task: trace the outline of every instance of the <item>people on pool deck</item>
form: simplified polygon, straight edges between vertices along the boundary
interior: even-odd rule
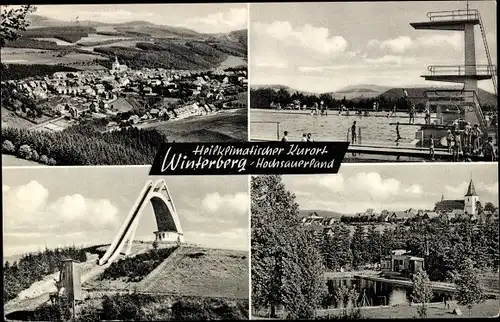
[[[354,121],[351,127],[351,139],[352,137],[351,143],[354,144],[355,144],[357,140],[356,129],[356,121]]]
[[[284,131],[283,136],[281,140],[283,142],[288,142],[288,131]]]
[[[452,153],[452,146],[454,139],[454,137],[450,129],[449,131],[448,129],[447,134],[447,143],[448,153]]]
[[[478,124],[474,124],[474,126],[472,129],[472,133],[471,137],[473,144],[473,152],[474,154],[478,154],[479,153],[479,149],[481,144],[481,140],[482,132],[479,127]]]
[[[302,142],[306,142],[307,140],[307,134],[305,133],[303,133],[302,140]]]
[[[496,159],[496,154],[494,146],[492,137],[488,137],[488,139],[483,145],[482,149],[483,151],[484,161],[495,161]]]
[[[312,135],[313,134],[309,133],[307,135],[307,142],[313,142]]]
[[[430,119],[431,119],[429,103],[427,102],[425,110],[425,124],[430,124]]]
[[[412,123],[414,123],[415,119],[415,106],[411,103],[410,102],[409,117],[409,124]]]
[[[399,122],[397,122],[396,127],[396,133],[397,137],[396,142],[400,142],[399,141],[401,138],[399,130]]]
[[[435,156],[435,149],[434,136],[432,133],[430,136],[429,148],[430,158],[432,160],[434,160]]]
[[[452,158],[455,162],[459,161],[460,154],[459,153],[461,146],[460,138],[460,134],[454,131],[452,131],[453,138],[452,151]]]

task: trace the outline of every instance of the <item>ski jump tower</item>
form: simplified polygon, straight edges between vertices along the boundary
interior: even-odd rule
[[[461,117],[472,124],[477,124],[483,129],[483,133],[487,133],[487,125],[480,104],[478,97],[478,81],[491,79],[494,87],[495,95],[497,94],[496,66],[493,65],[488,46],[484,26],[481,19],[480,12],[476,9],[469,9],[467,3],[467,10],[462,10],[431,12],[427,14],[429,21],[422,22],[410,23],[413,28],[420,30],[431,30],[464,31],[464,52],[465,54],[464,65],[443,66],[435,65],[428,66],[428,74],[423,76],[426,80],[465,84],[462,90],[446,90],[430,91],[425,93],[430,105],[439,106],[453,106],[458,107]],[[488,62],[488,65],[477,65],[476,60],[474,30],[475,25],[479,25]]]
[[[112,243],[103,256],[99,260],[99,265],[111,264],[120,254],[127,241],[128,245],[124,253],[126,255],[130,254],[132,245],[140,219],[146,205],[150,202],[152,206],[156,219],[158,230],[154,232],[156,241],[185,244],[185,242],[178,214],[165,181],[162,178],[154,183],[151,180],[146,183],[130,212]]]

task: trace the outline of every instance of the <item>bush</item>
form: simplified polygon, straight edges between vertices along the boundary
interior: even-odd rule
[[[79,316],[76,318],[77,322],[91,322],[100,321],[101,319],[101,315],[99,311],[94,305],[90,304],[86,304],[81,307]]]
[[[40,163],[44,164],[48,164],[48,160],[49,161],[47,156],[46,155],[42,155],[39,160]]]
[[[156,301],[152,296],[144,294],[135,294],[122,294],[124,295],[117,294],[109,296],[110,295],[104,295],[102,304],[103,312],[102,320],[113,320],[136,321],[145,320],[142,308],[148,304]]]
[[[14,145],[11,141],[7,140],[4,140],[2,144],[2,152],[8,154],[14,154],[16,150],[15,146]]]
[[[19,157],[24,159],[29,160],[31,157],[31,152],[32,154],[31,148],[29,145],[25,144],[19,147],[18,154]]]
[[[68,300],[64,297],[57,297],[54,303],[46,303],[39,307],[35,312],[34,316],[36,321],[53,321],[58,322],[69,321],[71,318],[71,305]]]
[[[47,163],[47,164],[52,166],[56,165],[56,160],[52,158],[49,158],[48,162]]]
[[[234,305],[226,300],[205,298],[207,299],[195,300],[177,300],[172,306],[172,316],[173,320],[223,320],[227,319],[232,320],[248,320],[248,301],[246,306],[240,303]]]
[[[39,155],[36,150],[32,150],[31,153],[31,160],[36,161],[40,160],[39,159]]]
[[[126,277],[128,282],[137,282],[141,280],[157,267],[162,262],[175,251],[179,247],[169,247],[171,248],[156,249],[138,255],[132,258],[126,258],[113,262],[104,272],[100,277],[101,280],[112,279],[117,279],[122,277]]]

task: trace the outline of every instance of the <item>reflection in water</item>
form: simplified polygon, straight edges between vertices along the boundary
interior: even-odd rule
[[[346,278],[342,279],[332,279],[328,280],[327,285],[329,293],[332,297],[331,303],[329,303],[331,307],[339,307],[335,300],[335,291],[343,285],[349,288],[355,288],[360,295],[358,300],[358,304],[363,303],[362,305],[376,306],[387,305],[393,306],[398,305],[408,305],[411,301],[412,287],[406,287],[378,281],[372,281],[360,278]],[[439,302],[443,301],[446,292],[435,291],[431,302]]]

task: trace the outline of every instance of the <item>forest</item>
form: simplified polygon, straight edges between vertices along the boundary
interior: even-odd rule
[[[196,69],[206,69],[216,67],[227,58],[227,54],[220,51],[202,42],[188,42],[185,46],[168,41],[157,41],[153,43],[140,42],[136,44],[136,48],[130,48],[113,46],[107,47],[98,47],[94,48],[94,52],[101,53],[111,57],[116,56],[129,67],[135,69],[140,69],[145,67],[152,68],[164,68],[185,69],[189,70]]]
[[[5,303],[14,298],[23,290],[28,288],[35,282],[42,280],[45,276],[59,271],[60,267],[60,260],[70,258],[82,262],[87,261],[86,250],[74,247],[52,249],[46,249],[37,253],[27,254],[23,255],[19,260],[12,263],[5,262],[3,267],[4,283],[4,292],[3,301]]]
[[[305,105],[311,107],[323,101],[325,105],[328,109],[339,109],[343,105],[350,110],[364,110],[373,111],[373,104],[375,98],[367,98],[353,99],[349,100],[344,98],[339,100],[334,98],[329,93],[319,94],[306,94],[298,92],[292,93],[282,88],[277,91],[271,88],[250,89],[250,104],[251,108],[255,108],[266,109],[271,108],[271,103],[279,104],[283,107],[289,104],[293,104],[294,100],[299,100],[301,105]],[[406,110],[407,108],[402,97],[396,100],[388,98],[382,95],[376,98],[379,104],[379,110],[392,111],[395,104],[398,110]],[[416,105],[416,110],[423,110],[426,104],[420,103]]]
[[[345,271],[362,269],[371,264],[379,262],[381,257],[396,249],[405,249],[425,260],[425,271],[431,281],[457,282],[465,270],[463,264],[471,262],[476,270],[486,273],[499,270],[499,230],[498,221],[487,225],[472,225],[470,221],[465,221],[455,225],[444,222],[432,222],[425,221],[413,222],[408,226],[397,224],[380,231],[375,224],[366,229],[358,224],[352,234],[348,225],[340,223],[318,233],[306,228],[299,219],[299,206],[295,201],[295,196],[286,188],[279,175],[253,177],[251,181],[251,230],[252,264],[251,268],[252,284],[252,307],[257,311],[270,309],[272,317],[276,317],[277,306],[283,306],[286,310],[287,318],[312,318],[316,309],[327,303],[328,296],[323,275],[324,271],[338,271],[343,267]]]
[[[117,279],[125,277],[128,282],[139,282],[174,252],[179,247],[170,247],[168,248],[154,249],[148,252],[139,254],[133,257],[127,257],[114,262],[107,268],[99,278],[101,280]]]
[[[379,110],[386,111],[392,111],[395,105],[397,111],[408,111],[407,104],[402,96],[402,90],[398,89],[392,89],[385,92],[385,93],[373,98],[335,99],[330,93],[316,94],[306,94],[299,92],[291,93],[287,90],[283,88],[276,90],[272,88],[259,88],[250,90],[250,104],[251,108],[262,109],[267,109],[272,108],[270,103],[279,104],[284,108],[289,104],[293,104],[295,100],[300,101],[301,106],[305,105],[310,108],[316,103],[319,104],[322,100],[328,109],[339,109],[342,104],[350,110],[373,111],[373,103],[376,99],[379,105]],[[421,98],[410,99],[418,112],[424,112],[425,106],[424,91],[433,89],[431,88],[413,88],[408,90],[410,97],[417,96]],[[496,107],[495,103],[496,99],[493,94],[479,89],[479,97],[481,101],[481,107],[483,111],[495,111]],[[431,112],[435,112],[435,106],[431,106]]]
[[[44,38],[56,38],[71,43],[75,43],[83,37],[87,37],[89,33],[95,33],[96,29],[92,27],[74,26],[66,26],[64,27],[52,27],[32,28],[22,32],[21,35],[27,38],[38,38],[36,37]]]
[[[43,77],[49,75],[51,75],[56,72],[75,72],[79,70],[71,67],[59,65],[32,64],[28,65],[20,64],[1,64],[0,75],[2,81],[14,80],[18,80],[33,77]]]
[[[167,141],[165,135],[153,129],[144,130],[135,128],[129,128],[118,131],[102,133],[96,129],[96,124],[89,122],[76,125],[59,132],[32,131],[25,129],[2,127],[2,153],[13,154],[28,160],[40,161],[43,155],[47,159],[53,159],[57,165],[110,165],[151,164],[161,144]]]

